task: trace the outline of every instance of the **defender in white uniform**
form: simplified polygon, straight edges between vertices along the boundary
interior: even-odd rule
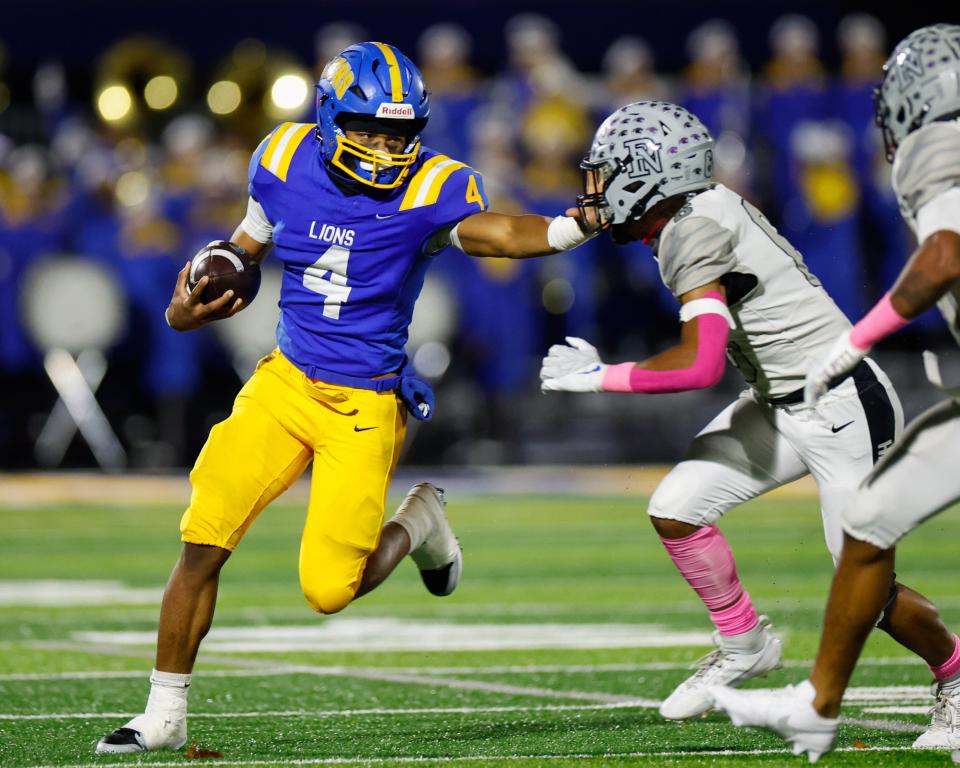
[[[960,499],[957,447],[960,443],[960,387],[943,380],[937,358],[929,352],[923,354],[928,378],[951,397],[918,417],[867,478],[843,515],[844,545],[830,594],[820,649],[809,681],[776,691],[714,691],[717,705],[728,712],[735,724],[768,727],[790,740],[797,755],[806,752],[812,762],[831,747],[837,727],[841,699],[865,641],[879,614],[895,618],[904,612],[903,593],[892,588],[895,546],[905,534]],[[828,382],[856,367],[873,345],[937,303],[959,343],[958,300],[960,282],[960,26],[943,24],[920,28],[901,41],[884,67],[884,79],[876,94],[876,119],[883,131],[889,159],[893,160],[893,184],[904,219],[917,235],[919,245],[891,291],[851,330],[844,332],[806,379],[806,401],[824,403]],[[913,745],[917,747],[960,750],[960,639],[952,635],[953,642],[928,661],[935,678],[933,689],[936,698],[931,726]]]
[[[683,720],[711,709],[710,685],[734,686],[779,666],[782,645],[739,582],[732,553],[715,523],[732,507],[809,473],[818,481],[826,544],[835,561],[841,553],[843,513],[864,478],[902,430],[902,410],[888,378],[872,361],[861,359],[849,372],[830,381],[829,392],[813,407],[803,404],[804,375],[851,326],[794,249],[753,205],[722,185],[711,184],[713,140],[701,122],[683,108],[663,102],[637,102],[615,112],[600,126],[584,165],[586,194],[578,199],[582,229],[609,229],[617,242],[640,239],[653,243],[663,281],[681,303],[681,343],[645,362],[606,366],[589,343],[573,338],[550,349],[541,370],[542,390],[661,392],[709,387],[723,376],[725,350],[750,386],[697,435],[683,460],[660,482],[647,509],[669,555],[704,603],[716,628],[717,647],[661,705],[662,716]],[[883,626],[894,638],[932,663],[952,638],[927,600],[899,584],[903,612],[891,615]]]

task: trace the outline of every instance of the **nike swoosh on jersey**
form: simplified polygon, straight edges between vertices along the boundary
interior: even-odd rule
[[[835,434],[841,431],[855,422],[853,420],[839,426],[835,426],[835,425],[831,427],[831,431]]]
[[[363,427],[361,427],[357,425],[355,425],[354,430],[356,432],[361,432],[370,430],[378,428],[377,426]]]
[[[380,213],[375,214],[375,218],[379,220],[387,219],[392,218],[400,214],[398,213],[384,214],[378,214]]]

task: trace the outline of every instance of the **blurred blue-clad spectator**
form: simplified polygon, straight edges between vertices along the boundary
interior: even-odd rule
[[[686,47],[690,62],[683,73],[683,85],[680,102],[703,121],[715,138],[715,179],[745,196],[751,198],[753,191],[751,184],[752,167],[746,148],[750,138],[750,112],[751,108],[749,72],[741,57],[736,32],[730,24],[720,19],[712,19],[695,28],[687,38]]]
[[[424,134],[424,143],[437,150],[470,163],[472,158],[470,129],[475,114],[485,101],[479,74],[470,64],[472,41],[465,28],[455,24],[441,23],[426,28],[420,36],[418,44],[418,65],[430,90],[430,119]]]
[[[520,202],[526,210],[544,215],[556,215],[575,205],[576,196],[582,189],[578,165],[593,134],[593,125],[583,107],[558,93],[533,104],[526,115],[521,128],[521,139],[524,161],[521,173]],[[555,320],[558,336],[570,335],[591,338],[596,337],[598,293],[596,255],[596,243],[589,241],[572,252],[557,254],[538,263],[544,286],[544,307]]]
[[[846,125],[839,121],[811,122],[798,123],[792,132],[791,151],[792,176],[798,181],[786,201],[781,229],[785,237],[801,252],[808,267],[821,281],[825,289],[848,318],[855,321],[866,309],[866,277],[860,240],[858,211],[859,193],[852,161],[852,140]]]
[[[839,76],[834,79],[831,91],[831,115],[845,122],[849,127],[853,141],[852,148],[852,159],[859,181],[863,183],[871,176],[875,154],[877,129],[875,125],[872,93],[882,76],[882,67],[885,60],[886,42],[884,29],[878,20],[869,14],[858,13],[845,16],[837,28],[837,40],[842,56]]]
[[[68,190],[64,179],[54,173],[47,149],[41,145],[29,144],[14,148],[7,144],[0,162],[0,367],[8,372],[19,372],[38,367],[39,357],[20,320],[20,284],[27,269],[44,255],[60,252],[68,221]]]
[[[604,83],[603,101],[594,106],[600,120],[611,112],[629,103],[642,100],[672,100],[672,90],[666,77],[656,72],[653,52],[647,42],[637,35],[623,35],[612,42],[604,54],[602,64]]]
[[[325,65],[347,47],[353,44],[368,40],[369,36],[365,28],[358,24],[342,21],[335,21],[324,25],[316,33],[314,37],[314,78],[318,80]]]
[[[164,129],[162,135],[164,155],[160,168],[162,183],[160,207],[163,215],[179,226],[185,226],[192,209],[200,195],[204,171],[210,168],[203,160],[212,147],[215,136],[215,126],[209,118],[196,114],[185,114],[174,119]]]
[[[757,100],[756,117],[756,137],[766,151],[763,161],[766,168],[766,194],[775,210],[782,210],[788,198],[796,196],[798,180],[793,174],[791,143],[794,129],[801,122],[823,120],[828,117],[829,97],[825,68],[819,58],[819,34],[815,25],[805,16],[790,14],[777,19],[771,27],[769,37],[772,56],[765,66]]]
[[[582,103],[587,99],[588,90],[581,76],[560,48],[560,29],[556,23],[544,16],[532,13],[523,13],[508,19],[505,30],[509,70],[499,74],[494,85],[493,100],[504,105],[521,119],[530,106],[539,99],[563,92],[568,99]]]

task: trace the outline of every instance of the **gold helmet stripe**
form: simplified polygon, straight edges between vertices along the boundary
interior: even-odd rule
[[[393,102],[402,102],[403,98],[402,81],[400,67],[396,56],[392,47],[384,43],[376,42],[374,44],[380,49],[388,65],[391,85],[391,94]]]

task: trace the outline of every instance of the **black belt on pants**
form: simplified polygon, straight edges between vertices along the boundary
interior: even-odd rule
[[[831,380],[828,386],[832,389],[850,377],[854,378],[859,390],[861,382],[873,383],[875,377],[872,370],[865,361],[861,360],[851,371]],[[764,402],[776,406],[800,404],[804,401],[804,389],[800,388],[785,395],[773,397],[763,397]]]

